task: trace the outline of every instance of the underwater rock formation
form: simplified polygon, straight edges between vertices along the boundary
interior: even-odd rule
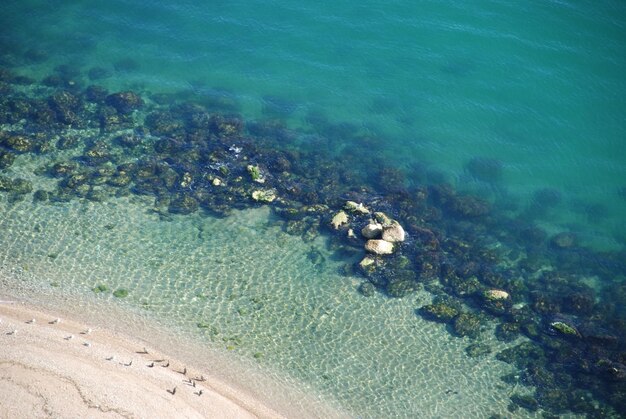
[[[120,92],[108,95],[106,98],[106,103],[114,108],[121,114],[127,114],[132,112],[142,107],[144,103],[140,96],[133,92],[126,91],[124,92]]]
[[[297,235],[307,242],[327,233],[331,249],[351,262],[346,274],[363,276],[357,291],[366,297],[378,293],[400,299],[422,288],[434,295],[433,301],[416,310],[417,315],[443,324],[454,335],[477,340],[466,349],[469,356],[482,356],[492,350],[479,340],[495,325],[496,339],[515,345],[495,356],[503,362],[512,363],[535,401],[522,394],[512,396],[512,405],[530,410],[540,408],[555,415],[570,411],[593,417],[626,415],[626,310],[626,264],[623,252],[597,252],[584,248],[575,233],[565,232],[551,236],[531,222],[498,211],[489,201],[458,191],[441,176],[420,176],[432,183],[412,185],[402,171],[387,166],[367,153],[344,153],[337,157],[316,146],[310,152],[298,147],[304,137],[323,144],[333,137],[376,143],[355,133],[358,129],[348,124],[324,122],[315,135],[289,129],[283,120],[245,121],[235,113],[237,104],[222,95],[205,106],[156,94],[146,100],[130,90],[111,94],[101,86],[80,86],[80,75],[70,68],[59,68],[43,82],[25,90],[24,85],[33,82],[0,68],[0,198],[8,203],[31,198],[38,205],[59,205],[72,200],[101,202],[135,194],[151,200],[150,208],[164,218],[194,213],[227,216],[231,210],[268,204],[287,233]],[[480,182],[498,182],[502,176],[502,162],[477,157],[469,161],[465,169]],[[553,207],[561,202],[559,191],[541,190],[534,195],[532,206]],[[43,162],[33,172],[18,177],[13,173],[21,159],[39,159]],[[106,71],[91,71],[92,79],[104,78]],[[321,263],[323,256],[312,251],[311,262]],[[44,186],[32,180],[38,176],[48,177]]]

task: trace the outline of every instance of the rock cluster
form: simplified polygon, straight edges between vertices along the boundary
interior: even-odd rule
[[[365,250],[378,255],[388,255],[394,253],[396,244],[403,242],[405,239],[405,232],[402,226],[395,220],[391,219],[381,212],[375,212],[374,217],[361,231],[362,236],[368,239],[365,245]]]
[[[335,213],[330,222],[330,226],[335,230],[346,229],[348,239],[359,240],[352,224],[359,224],[363,225],[363,218],[366,217],[366,224],[360,229],[361,235],[366,240],[364,246],[366,251],[375,255],[390,255],[394,253],[397,245],[405,240],[405,232],[402,226],[397,221],[390,218],[382,212],[375,212],[371,218],[372,212],[363,203],[359,203],[352,201],[347,201],[342,209]]]

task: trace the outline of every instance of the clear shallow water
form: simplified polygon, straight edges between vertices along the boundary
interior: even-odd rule
[[[67,64],[81,71],[75,79],[116,89],[131,88],[146,93],[173,92],[211,102],[227,102],[248,118],[279,118],[313,136],[319,131],[331,139],[324,143],[302,140],[301,147],[325,147],[334,152],[366,149],[406,171],[409,182],[416,184],[443,177],[460,187],[493,199],[503,212],[535,219],[550,232],[576,230],[585,242],[601,248],[618,248],[624,244],[626,200],[618,193],[626,184],[624,105],[626,57],[624,49],[624,5],[619,2],[560,2],[512,5],[498,2],[393,4],[318,2],[311,6],[290,2],[225,2],[199,6],[190,2],[144,4],[124,1],[103,4],[79,3],[11,2],[2,8],[2,59],[39,80],[51,73],[57,65]],[[38,276],[52,276],[63,287],[77,287],[92,299],[92,287],[104,281],[110,288],[127,287],[131,293],[125,304],[178,320],[178,325],[247,357],[261,352],[263,362],[278,366],[338,398],[341,402],[375,416],[421,410],[455,413],[466,400],[438,405],[444,384],[477,383],[482,392],[476,401],[476,415],[505,411],[509,389],[497,390],[504,365],[462,358],[465,344],[444,334],[442,326],[425,323],[412,312],[419,304],[412,298],[396,301],[379,296],[365,300],[355,292],[356,282],[333,273],[343,265],[335,264],[319,242],[314,244],[328,259],[324,269],[312,265],[307,257],[311,245],[280,234],[266,225],[265,215],[240,215],[225,221],[200,218],[163,224],[155,219],[130,218],[143,228],[131,229],[119,214],[102,215],[94,208],[83,209],[86,218],[63,218],[78,208],[71,206],[57,213],[48,207],[6,211],[7,231],[23,230],[25,220],[40,223],[44,233],[25,236],[4,235],[6,266],[17,270],[23,258]],[[502,174],[484,180],[472,175],[466,164],[477,156],[499,160]],[[548,187],[561,200],[549,209],[532,206],[534,192]],[[426,365],[440,358],[459,365],[458,376],[440,375]],[[217,335],[196,326],[214,315],[220,326]],[[95,227],[91,219],[110,215],[114,221]],[[256,309],[266,295],[272,295],[272,303]],[[357,356],[352,345],[362,345],[363,353]],[[426,340],[414,335],[424,326]],[[416,392],[429,379],[428,392]],[[57,220],[59,230],[44,229]],[[424,348],[438,348],[430,355],[423,354]],[[21,176],[19,161],[11,171]],[[222,230],[237,232],[235,241]],[[84,239],[84,246],[76,246],[76,236]],[[343,127],[330,126],[324,121],[343,123]],[[417,345],[418,356],[405,348]],[[98,297],[120,302],[107,293]],[[345,134],[356,131],[364,135],[358,138]]]
[[[361,279],[339,275],[343,262],[333,261],[321,238],[309,244],[286,234],[273,223],[267,208],[239,212],[223,220],[201,216],[174,217],[170,222],[162,222],[141,199],[123,199],[103,204],[82,203],[42,206],[26,202],[1,209],[6,215],[0,224],[0,241],[5,244],[0,259],[1,273],[10,292],[48,300],[46,304],[75,304],[78,310],[89,310],[104,301],[137,313],[148,322],[157,322],[180,336],[209,344],[211,348],[269,369],[272,378],[287,384],[297,379],[328,400],[335,400],[356,417],[487,417],[493,414],[507,414],[508,396],[528,390],[503,383],[498,377],[514,372],[512,367],[487,356],[472,360],[464,351],[470,340],[452,337],[443,326],[415,316],[415,307],[431,301],[426,291],[405,299],[392,300],[380,294],[365,299],[356,289]],[[487,332],[484,340],[494,352],[507,347]],[[325,262],[316,264],[306,257],[312,246],[324,255]],[[113,297],[111,291],[126,288],[130,294],[123,299]],[[106,284],[108,291],[94,294],[93,287]]]

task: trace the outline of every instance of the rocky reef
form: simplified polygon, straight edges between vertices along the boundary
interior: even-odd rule
[[[404,172],[378,159],[375,154],[349,150],[339,155],[318,147],[309,151],[297,146],[309,134],[289,129],[277,119],[245,121],[230,102],[222,107],[193,100],[164,100],[162,96],[127,91],[111,92],[100,86],[83,85],[83,81],[101,80],[107,75],[94,69],[82,78],[79,71],[55,73],[38,82],[24,79],[9,69],[0,69],[0,195],[7,203],[31,198],[39,205],[60,205],[71,200],[106,201],[135,194],[151,198],[151,209],[165,219],[200,212],[221,218],[233,210],[268,204],[286,231],[308,241],[324,233],[339,257],[345,257],[348,275],[360,275],[358,291],[366,297],[379,292],[390,298],[402,298],[424,288],[434,296],[431,303],[416,308],[416,315],[441,323],[456,337],[469,340],[468,356],[492,356],[479,339],[488,332],[512,346],[494,356],[519,368],[519,382],[533,393],[512,395],[511,409],[541,410],[555,416],[569,411],[593,417],[626,416],[626,258],[624,252],[596,252],[581,246],[574,232],[564,231],[550,235],[530,221],[495,211],[491,202],[462,192],[444,181],[427,184],[408,183]],[[499,161],[475,157],[465,168],[478,181],[499,182],[503,168]],[[364,144],[372,139],[323,120],[318,128],[320,136],[340,135]],[[40,158],[34,173],[19,173],[14,167],[24,157]],[[35,176],[45,177],[54,188],[33,188]],[[116,297],[125,298],[127,290],[116,290]],[[537,199],[555,199],[544,192]]]

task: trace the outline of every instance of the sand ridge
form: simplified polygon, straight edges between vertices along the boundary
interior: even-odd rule
[[[100,328],[90,329],[89,325],[56,316],[15,301],[0,301],[0,418],[47,417],[200,418],[279,418],[283,416],[255,399],[213,379],[206,372],[193,368],[128,337]]]

